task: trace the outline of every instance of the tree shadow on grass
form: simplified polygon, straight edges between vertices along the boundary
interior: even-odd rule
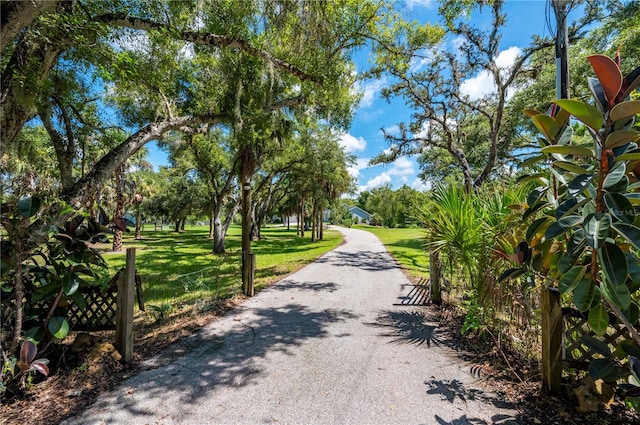
[[[204,330],[190,338],[177,343],[164,352],[143,364],[144,370],[124,383],[124,388],[117,391],[112,395],[101,399],[93,406],[94,410],[126,410],[134,417],[141,419],[150,413],[149,408],[143,403],[147,400],[164,400],[170,393],[185,405],[195,405],[211,392],[225,387],[234,388],[258,384],[264,373],[263,360],[270,353],[278,352],[292,356],[292,349],[301,345],[307,340],[326,337],[328,333],[327,327],[331,324],[357,318],[353,313],[347,310],[331,309],[319,312],[310,310],[302,305],[292,303],[277,309],[267,308],[253,310],[249,318],[238,322],[228,317],[224,326]],[[81,416],[73,419],[71,423],[84,423],[85,418]],[[117,419],[108,418],[103,423],[116,423]]]

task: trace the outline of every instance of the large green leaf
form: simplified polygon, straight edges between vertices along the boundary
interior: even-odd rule
[[[640,193],[626,193],[625,196],[633,205],[640,205]]]
[[[68,273],[62,278],[63,288],[64,294],[68,296],[76,292],[79,286],[80,282],[75,273]]]
[[[593,281],[589,278],[583,280],[573,289],[573,301],[577,308],[581,311],[587,311],[591,306],[595,293],[595,285]]]
[[[41,203],[40,199],[36,197],[24,197],[19,200],[17,206],[18,212],[22,217],[28,218],[34,216],[38,211],[40,209]]]
[[[620,222],[612,223],[612,227],[617,231],[617,233],[621,236],[631,244],[635,249],[640,250],[640,228],[637,227],[631,224]]]
[[[548,187],[538,187],[534,189],[527,195],[527,203],[530,207],[531,206],[535,205],[541,197],[545,194],[548,189]]]
[[[631,224],[635,219],[635,210],[630,202],[624,195],[617,193],[604,193],[604,199],[605,203],[610,213],[619,220]]]
[[[519,177],[516,181],[518,183],[522,183],[533,180],[538,180],[542,179],[548,175],[547,173],[535,173],[533,174],[527,174]],[[542,180],[546,182],[546,179]]]
[[[580,282],[582,279],[586,270],[586,266],[577,266],[572,268],[562,276],[559,282],[559,290],[560,294],[570,293]]]
[[[549,203],[545,202],[539,202],[529,208],[523,213],[522,220],[525,221],[532,215],[534,214],[541,209],[549,205]]]
[[[640,318],[640,310],[638,306],[632,300],[630,304],[628,309],[622,311],[625,317],[632,323],[637,323],[639,318]]]
[[[577,175],[584,174],[586,170],[585,168],[580,165],[567,161],[554,161],[552,165],[557,168],[564,169],[562,170],[568,171]]]
[[[590,362],[589,367],[589,374],[592,380],[604,379],[611,373],[615,370],[615,363],[608,359],[595,359]]]
[[[562,130],[562,127],[566,121],[570,116],[570,114],[560,108],[558,114],[554,118],[558,124],[561,128],[561,133],[557,137],[557,145],[570,145],[573,133],[573,128],[568,125],[564,126],[564,130]]]
[[[594,179],[594,175],[590,174],[584,174],[576,176],[568,185],[567,188],[570,195],[574,197],[585,191],[585,190]]]
[[[603,184],[604,190],[609,191],[618,191],[621,189],[620,185],[623,180],[629,181],[626,176],[626,166],[624,162],[620,161],[621,162],[616,162],[605,178]],[[624,185],[624,189],[626,189],[626,185]]]
[[[640,265],[638,264],[638,260],[634,254],[630,252],[625,253],[629,270],[629,279],[626,283],[629,288],[630,292],[632,293],[640,289]]]
[[[619,103],[612,108],[609,114],[610,120],[614,122],[623,119],[628,118],[640,114],[640,100],[632,100]]]
[[[588,104],[579,101],[566,99],[560,99],[556,101],[559,106],[575,117],[575,118],[596,131],[601,129],[604,121],[601,113],[594,107]]]
[[[598,251],[598,257],[602,266],[603,271],[608,280],[612,282],[616,285],[624,285],[627,279],[629,272],[627,261],[625,254],[616,244],[606,242]]]
[[[564,216],[575,213],[578,209],[585,205],[589,200],[588,198],[581,199],[577,198],[571,198],[564,201],[560,204],[556,210],[555,215],[556,219],[560,219]]]
[[[625,130],[621,130],[610,133],[605,142],[605,147],[608,149],[612,149],[616,147],[621,146],[628,142],[633,141],[639,137],[638,133],[633,131]]]
[[[48,329],[52,336],[58,339],[64,339],[68,333],[69,329],[69,325],[66,319],[60,316],[56,316],[51,318],[48,324]]]
[[[604,243],[609,234],[612,223],[611,216],[607,213],[593,213],[595,214],[590,214],[585,218],[584,225],[585,237],[589,246],[595,249],[599,249]]]
[[[543,161],[547,159],[547,156],[543,154],[539,155],[537,155],[533,157],[527,159],[520,163],[519,166],[521,168],[526,168],[531,166],[539,162]]]
[[[555,223],[551,224],[547,229],[545,233],[545,238],[552,239],[557,237],[573,229],[583,223],[584,217],[576,215],[568,215],[570,216],[565,216],[560,219]]]
[[[586,346],[589,350],[593,352],[601,355],[605,357],[611,357],[611,350],[608,344],[592,336],[588,335],[584,335],[580,338],[580,342]]]
[[[605,334],[609,325],[609,313],[605,307],[601,304],[589,310],[589,326],[593,332],[597,335],[601,336]]]
[[[526,272],[528,270],[525,268],[512,268],[507,270],[500,275],[498,279],[498,282],[502,282],[504,280],[515,278],[520,276]]]
[[[534,236],[541,234],[546,231],[547,228],[551,222],[551,219],[548,217],[543,217],[538,219],[531,223],[528,228],[526,232],[526,236],[525,236],[528,241],[532,240]]]
[[[603,284],[599,286],[603,296],[623,310],[628,309],[631,301],[630,294],[627,285],[616,285],[612,282],[607,279],[605,279]]]
[[[625,153],[616,157],[617,162],[618,161],[639,161],[640,159],[640,152],[628,152],[630,153]]]
[[[541,152],[548,154],[556,154],[569,155],[589,157],[595,157],[592,149],[588,147],[579,145],[551,145],[545,147],[541,149]]]
[[[544,135],[546,139],[550,141],[554,140],[560,128],[555,120],[551,117],[545,114],[538,114],[531,118],[534,124],[539,131]]]

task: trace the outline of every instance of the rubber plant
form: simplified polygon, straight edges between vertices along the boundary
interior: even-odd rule
[[[629,337],[611,351],[606,343],[597,338],[585,338],[581,341],[603,357],[591,362],[589,370],[593,379],[601,378],[612,382],[624,377],[633,376],[629,368],[637,374],[638,367],[635,358],[640,356],[640,337],[637,330],[639,314],[640,264],[638,254],[640,250],[640,165],[639,133],[634,127],[636,116],[640,111],[640,100],[632,100],[632,94],[640,83],[640,66],[624,77],[621,72],[619,55],[614,59],[601,55],[587,57],[596,75],[587,80],[593,99],[592,103],[569,99],[556,100],[547,114],[531,110],[525,111],[543,136],[539,139],[540,151],[529,163],[546,162],[545,172],[530,174],[520,179],[540,184],[528,194],[522,221],[531,222],[525,232],[525,240],[518,245],[512,259],[518,265],[502,273],[501,280],[530,272],[545,285],[556,287],[566,301],[587,314],[589,326],[597,336],[603,336],[612,320],[627,327]],[[585,144],[573,140],[573,126],[578,122],[588,128],[592,141]],[[628,356],[635,356],[632,362]]]

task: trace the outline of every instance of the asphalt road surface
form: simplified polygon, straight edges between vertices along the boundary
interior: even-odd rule
[[[366,231],[340,228],[345,235],[346,243],[256,296],[191,337],[145,363],[142,371],[101,397],[83,413],[64,422],[68,424],[452,424],[516,424],[516,410],[483,386],[482,377],[474,376],[472,366],[459,358],[439,336],[437,324],[425,319],[425,307],[399,305],[412,287],[378,239]]]

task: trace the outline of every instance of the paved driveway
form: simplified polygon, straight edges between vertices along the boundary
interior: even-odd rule
[[[439,339],[437,324],[425,320],[423,307],[396,306],[410,290],[410,284],[376,237],[365,231],[341,228],[347,242],[296,273],[257,295],[192,337],[145,363],[143,371],[129,379],[113,391],[102,396],[80,416],[67,420],[67,424],[454,424],[514,424],[515,411],[481,385],[471,374],[471,366],[458,358]]]

